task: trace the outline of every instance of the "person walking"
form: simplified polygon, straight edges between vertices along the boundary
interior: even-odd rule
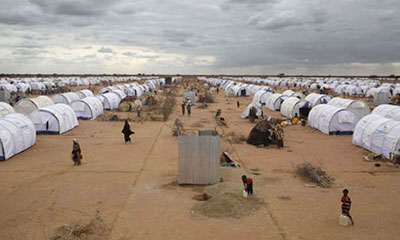
[[[342,205],[342,215],[348,216],[351,221],[352,225],[354,225],[353,219],[352,218],[350,214],[351,204],[352,203],[350,197],[348,195],[349,192],[348,189],[344,189],[343,191],[343,195],[341,199]]]
[[[136,110],[137,114],[137,117],[140,118],[141,117],[141,113],[142,107],[139,105]]]
[[[243,175],[242,178],[242,180],[245,190],[248,194],[248,196],[254,195],[253,194],[253,181],[250,177],[249,179],[246,175]]]
[[[186,105],[185,101],[183,101],[181,106],[182,110],[182,114],[184,117],[185,113],[185,109]]]
[[[130,144],[131,142],[131,140],[130,135],[134,134],[134,133],[131,129],[129,124],[127,120],[125,120],[125,123],[122,131],[121,131],[124,135],[125,144],[129,142]]]
[[[191,107],[192,105],[190,99],[187,104],[187,111],[189,118],[191,114]]]
[[[275,132],[277,144],[278,149],[282,148],[284,147],[283,138],[283,129],[278,123],[276,126]]]
[[[241,102],[237,101],[237,108],[240,108],[240,103]]]
[[[77,139],[73,139],[73,147],[71,156],[74,163],[74,165],[81,165],[81,160],[83,157],[81,151],[80,146]]]

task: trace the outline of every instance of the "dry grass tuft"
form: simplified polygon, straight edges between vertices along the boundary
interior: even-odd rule
[[[316,166],[311,163],[312,162],[306,161],[305,162],[296,166],[296,174],[306,181],[312,182],[323,188],[327,188],[329,187],[334,183],[335,179],[329,176],[328,176],[326,172],[322,170],[321,166]]]
[[[265,204],[262,199],[259,199],[255,197],[251,197],[245,198],[240,194],[226,192],[215,196],[211,199],[198,204],[194,206],[192,210],[196,213],[207,217],[214,218],[238,218],[249,215],[261,208]]]
[[[226,141],[232,144],[239,144],[243,142],[246,142],[247,140],[247,136],[246,138],[243,134],[239,135],[234,132],[229,132],[229,133],[225,135],[226,139]]]
[[[69,225],[65,225],[58,228],[56,232],[56,235],[50,238],[52,240],[74,240],[93,239],[104,240],[109,238],[109,231],[106,227],[104,221],[100,216],[98,209],[95,216],[89,223],[85,224],[77,223]]]
[[[207,91],[203,92],[203,93],[199,95],[198,102],[201,103],[213,103],[215,102],[215,98],[214,97],[209,91]]]
[[[175,97],[171,96],[168,96],[163,102],[161,106],[161,112],[163,116],[163,120],[166,121],[167,121],[170,115],[171,114],[176,103],[176,101]]]

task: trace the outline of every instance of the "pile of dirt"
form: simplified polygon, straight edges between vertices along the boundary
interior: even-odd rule
[[[249,215],[261,208],[265,204],[263,200],[255,197],[251,197],[245,198],[240,194],[236,193],[226,192],[215,196],[211,199],[197,204],[192,208],[195,214],[200,214],[200,215],[212,218],[238,218]]]

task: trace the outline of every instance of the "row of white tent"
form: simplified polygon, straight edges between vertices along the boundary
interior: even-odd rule
[[[95,85],[101,83],[127,82],[127,84],[130,85],[128,82],[149,81],[154,81],[160,84],[165,84],[165,78],[151,77],[138,77],[134,76],[130,77],[115,77],[105,76],[103,77],[88,77],[84,78],[80,77],[56,77],[52,78],[48,77],[44,78],[4,78],[0,79],[0,90],[6,90],[12,92],[25,92],[31,90],[38,90],[43,91],[47,89],[60,87],[67,86],[84,86]],[[181,77],[173,77],[171,82],[176,82],[181,80]]]
[[[214,86],[223,86],[226,95],[235,96],[245,95],[243,93],[249,90],[251,91],[252,85],[257,84],[265,84],[269,86],[297,87],[299,88],[315,90],[320,89],[326,89],[335,91],[336,93],[357,96],[373,97],[375,93],[387,92],[389,97],[400,93],[400,84],[385,83],[381,84],[379,80],[375,80],[366,78],[362,79],[334,78],[278,78],[274,77],[264,78],[245,77],[241,78],[233,78],[229,77],[219,78],[211,78],[199,77],[198,79],[209,83]],[[230,85],[231,89],[226,89],[226,85]],[[232,85],[235,86],[240,86],[241,90],[237,87],[233,88]],[[250,93],[254,95],[254,92]]]
[[[119,103],[126,97],[125,93],[127,88],[118,86],[114,88],[108,87],[103,93],[96,96],[89,90],[81,90],[77,92],[72,92],[54,95],[50,98],[46,96],[41,96],[34,98],[30,98],[22,99],[15,104],[14,108],[6,103],[0,101],[0,144],[1,148],[0,155],[0,160],[5,160],[18,153],[23,151],[35,144],[36,134],[62,134],[78,126],[78,119],[94,119],[103,113],[103,109],[108,109],[110,110],[118,108]],[[156,84],[162,84],[162,81],[148,80],[144,86],[134,84],[138,87],[137,96],[156,88]]]
[[[253,102],[241,113],[243,118],[247,116],[251,107],[255,107],[259,116],[262,114],[262,106],[265,105],[268,109],[277,111],[280,110],[282,115],[288,117],[292,117],[297,113],[299,116],[299,109],[308,103],[312,108],[309,114],[308,118],[310,126],[317,129],[326,134],[342,134],[353,133],[353,144],[364,148],[389,158],[389,154],[400,150],[400,107],[392,105],[384,104],[380,105],[373,110],[371,114],[368,105],[361,101],[339,98],[332,98],[326,95],[311,93],[304,98],[301,93],[296,93],[291,90],[287,90],[281,94],[275,93],[268,89],[260,89],[254,93]],[[349,95],[362,95],[371,96],[376,92],[390,92],[390,96],[400,93],[400,84],[391,84],[385,83],[381,85],[376,81],[368,80],[352,81],[348,82],[344,81],[338,81],[331,79],[318,79],[313,82],[308,82],[308,86],[312,88],[316,86],[321,87],[331,88],[340,93],[345,93]],[[266,83],[271,85],[292,83],[297,81],[294,79],[286,81],[281,79],[274,84],[271,79],[266,82],[258,81],[249,81],[249,79],[240,79],[240,81],[258,83]],[[231,80],[211,79],[200,78],[212,85],[226,86],[226,80],[232,86]],[[243,88],[249,86],[242,83],[235,83]],[[304,82],[300,82],[302,88]],[[236,93],[235,96],[241,96]]]

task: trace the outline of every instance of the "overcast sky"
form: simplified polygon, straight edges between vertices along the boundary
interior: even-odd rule
[[[400,0],[395,0],[0,0],[0,73],[116,73],[223,74],[275,74],[279,73],[296,74],[385,74],[400,74]]]

